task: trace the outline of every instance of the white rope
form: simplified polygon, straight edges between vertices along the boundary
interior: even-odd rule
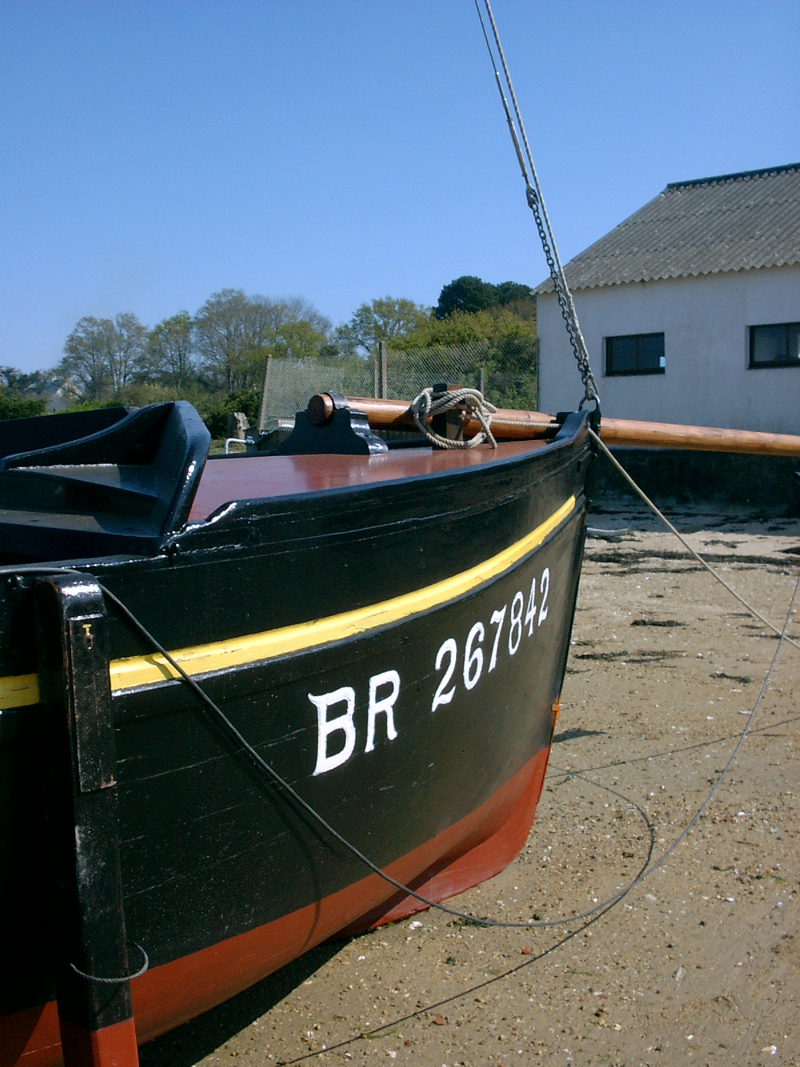
[[[484,398],[480,390],[465,388],[436,393],[430,386],[416,397],[410,407],[413,416],[418,429],[436,446],[445,449],[472,449],[487,441],[493,449],[498,447],[490,428],[492,415],[498,409]],[[476,435],[466,441],[461,435],[458,439],[447,438],[434,431],[429,424],[428,419],[451,410],[460,410],[462,419],[462,431],[467,422],[474,419],[480,423],[481,429]]]
[[[590,427],[588,431],[591,437],[634,490],[645,503],[678,539],[693,557],[732,595],[755,617],[776,634],[796,649],[800,650],[800,645],[785,633],[786,627],[782,628],[777,627],[762,615],[723,579],[721,575],[704,560],[643,491],[613,455],[597,434]]]

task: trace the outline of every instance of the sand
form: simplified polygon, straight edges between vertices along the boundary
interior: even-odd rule
[[[141,1049],[142,1067],[227,1063],[337,1065],[349,1062],[444,1067],[512,1067],[516,1064],[635,1065],[713,1064],[727,1067],[800,1064],[799,826],[800,652],[784,644],[758,701],[779,643],[775,635],[750,615],[646,515],[628,503],[608,502],[593,511],[566,681],[546,783],[532,833],[522,854],[502,875],[450,902],[461,910],[511,921],[546,920],[556,925],[533,929],[484,929],[433,911],[348,941],[326,944],[218,1009]],[[800,521],[776,515],[684,507],[670,515],[727,580],[779,629],[787,618],[800,566]],[[661,859],[661,865],[617,900],[616,896]],[[719,781],[747,725],[749,729],[728,772]],[[795,614],[788,633],[800,641],[800,615]],[[675,844],[705,802],[709,802],[683,840]],[[583,920],[566,919],[599,908]]]

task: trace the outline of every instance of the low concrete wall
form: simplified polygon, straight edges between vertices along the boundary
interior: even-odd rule
[[[672,499],[683,502],[698,503],[705,501],[728,502],[753,506],[785,507],[794,514],[800,513],[800,459],[646,448],[613,448],[611,452],[647,494],[655,499]],[[600,496],[611,493],[635,494],[605,456],[600,455],[593,465],[589,485],[589,496]]]

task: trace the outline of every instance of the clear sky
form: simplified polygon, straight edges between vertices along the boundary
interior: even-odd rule
[[[183,309],[193,313],[212,292],[228,287],[273,297],[302,295],[338,325],[361,303],[387,294],[433,305],[443,285],[463,274],[536,284],[546,275],[472,0],[0,0],[0,364],[31,370],[56,364],[66,336],[81,316],[134,311],[147,326]],[[674,181],[800,161],[800,0],[492,0],[561,254],[565,262]]]

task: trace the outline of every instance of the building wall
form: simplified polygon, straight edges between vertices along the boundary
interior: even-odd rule
[[[575,292],[574,299],[600,395],[604,416],[800,434],[800,366],[749,369],[749,325],[800,321],[800,270],[799,266],[754,270],[614,286]],[[540,367],[539,408],[550,412],[573,409],[582,397],[582,386],[554,293],[537,297],[537,325]],[[608,336],[660,332],[665,334],[665,373],[661,375],[605,376],[603,339]]]

